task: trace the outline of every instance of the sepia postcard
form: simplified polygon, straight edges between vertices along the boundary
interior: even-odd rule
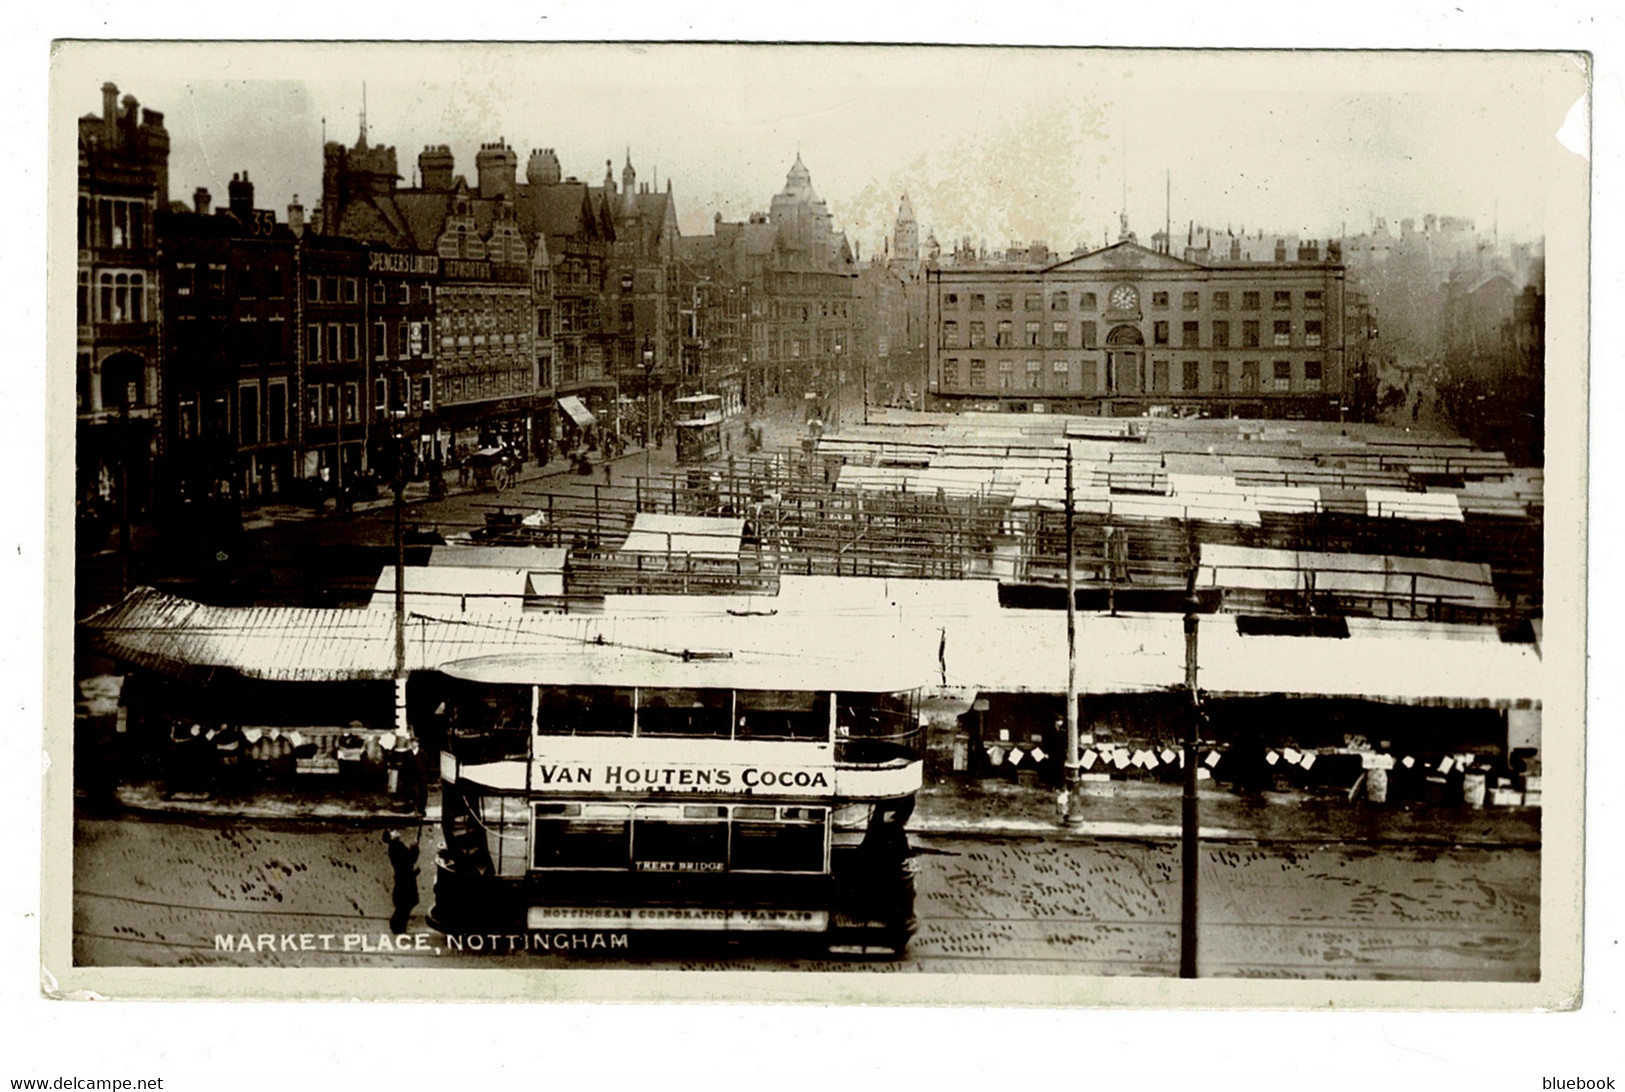
[[[1590,60],[1584,53],[1200,50],[829,45],[56,42],[50,71],[47,752],[42,963],[50,997],[824,1002],[987,1005],[1552,1010],[1580,1004],[1583,881]]]

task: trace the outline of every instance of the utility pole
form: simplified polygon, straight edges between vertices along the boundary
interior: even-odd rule
[[[130,400],[129,393],[127,389],[120,406],[118,507],[119,513],[119,548],[121,592],[127,594],[131,586],[131,533],[129,512]]]
[[[1078,718],[1076,623],[1075,517],[1074,512],[1074,465],[1072,444],[1067,440],[1065,472],[1065,488],[1066,608],[1067,652],[1068,660],[1065,723],[1066,741],[1062,819],[1066,824],[1079,824],[1082,820],[1079,799],[1079,759],[1080,737]]]
[[[1199,861],[1198,799],[1198,760],[1202,716],[1198,683],[1198,603],[1196,592],[1197,569],[1194,562],[1189,572],[1184,616],[1186,684],[1190,706],[1184,750],[1184,777],[1181,814],[1182,864],[1180,978],[1197,978],[1198,873]]]
[[[394,495],[393,522],[395,557],[394,583],[395,591],[395,729],[401,739],[411,737],[407,714],[406,689],[407,677],[405,623],[403,500],[405,485],[403,458],[405,405],[403,400],[398,406],[392,405],[392,439],[395,447],[394,470],[391,483]],[[405,372],[397,368],[392,375],[392,403],[397,398],[404,400],[406,379]]]

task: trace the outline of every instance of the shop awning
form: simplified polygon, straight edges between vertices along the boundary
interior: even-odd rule
[[[558,399],[558,405],[572,420],[579,427],[584,428],[592,426],[597,422],[594,415],[577,396],[563,396]]]

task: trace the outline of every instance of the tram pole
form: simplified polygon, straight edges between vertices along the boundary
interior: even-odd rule
[[[1068,659],[1065,721],[1066,743],[1061,819],[1068,825],[1082,824],[1079,793],[1080,737],[1078,711],[1076,632],[1076,587],[1074,489],[1074,467],[1072,446],[1068,440],[1066,448],[1064,514],[1066,561],[1066,622]]]
[[[1184,749],[1181,838],[1182,853],[1180,978],[1197,978],[1197,970],[1199,834],[1198,821],[1199,750],[1202,713],[1198,685],[1198,602],[1196,598],[1196,569],[1194,564],[1189,573],[1184,615],[1186,686],[1190,705]]]

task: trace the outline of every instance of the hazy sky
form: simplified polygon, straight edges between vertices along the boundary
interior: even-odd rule
[[[1584,84],[1572,58],[1549,55],[1157,52],[1128,50],[733,46],[449,46],[296,45],[87,46],[59,57],[58,109],[71,116],[98,111],[103,79],[165,114],[172,140],[171,199],[186,200],[202,184],[223,204],[232,172],[248,170],[259,206],[284,210],[296,192],[308,210],[318,202],[322,136],[355,143],[365,81],[370,141],[395,146],[406,185],[424,144],[448,143],[470,180],[479,142],[504,138],[523,162],[532,147],[554,147],[566,173],[598,184],[610,159],[618,179],[629,147],[640,182],[672,180],[685,234],[708,233],[715,212],[734,220],[766,207],[799,151],[834,215],[866,256],[880,247],[903,191],[946,248],[965,235],[992,248],[1041,238],[1057,251],[1114,238],[1120,209],[1144,242],[1164,223],[1167,178],[1176,234],[1189,222],[1300,233],[1312,238],[1430,212],[1498,219],[1503,235],[1537,236],[1559,175],[1582,167],[1555,139]]]

